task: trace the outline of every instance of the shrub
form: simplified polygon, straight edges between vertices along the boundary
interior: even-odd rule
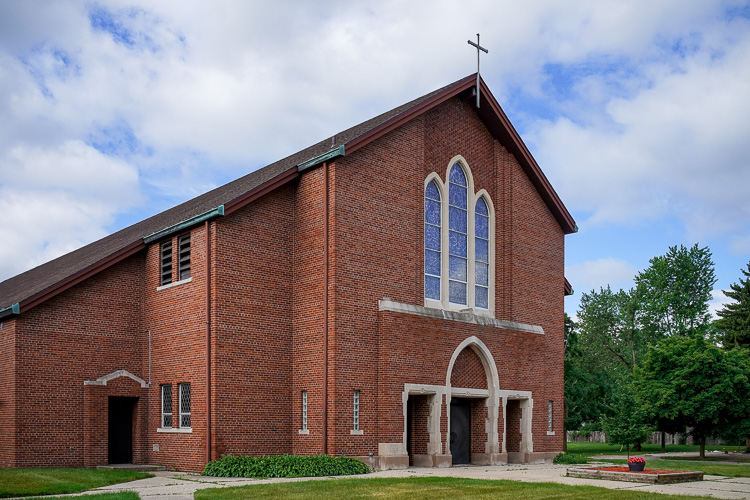
[[[570,453],[560,453],[554,458],[553,463],[556,464],[586,464],[588,461],[586,456]]]
[[[324,455],[305,456],[291,455],[279,455],[254,457],[229,454],[208,463],[204,469],[201,475],[223,477],[244,477],[265,478],[288,477],[310,477],[364,474],[370,472],[369,466],[360,461],[352,458],[342,457],[331,457]]]

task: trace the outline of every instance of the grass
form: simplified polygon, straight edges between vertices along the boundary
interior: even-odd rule
[[[750,465],[723,464],[714,462],[702,462],[698,461],[690,462],[675,460],[647,460],[646,468],[677,470],[701,471],[705,474],[732,477],[750,477]],[[618,459],[614,460],[607,460],[618,465],[628,463],[625,459]]]
[[[149,477],[153,474],[121,470],[71,469],[0,469],[0,498],[27,496],[40,496],[76,493],[100,487]]]
[[[110,493],[105,493],[85,495],[85,500],[95,499],[102,500],[141,500],[138,494],[134,492],[130,491],[122,491],[124,492]],[[49,500],[67,498],[65,497],[32,497],[25,500],[39,500],[37,499]]]
[[[627,450],[619,445],[614,445],[606,443],[592,443],[584,442],[580,443],[572,442],[567,442],[567,452],[589,456],[601,454],[618,454],[627,455]],[[714,450],[731,452],[732,453],[744,453],[745,449],[744,445],[742,446],[716,445],[706,445],[706,453]],[[699,453],[700,446],[696,445],[666,445],[666,452],[690,452]],[[644,444],[641,451],[637,452],[630,450],[631,454],[661,453],[661,444]]]
[[[594,486],[572,486],[553,483],[528,483],[504,480],[485,480],[458,478],[424,477],[405,478],[361,478],[277,483],[226,488],[201,489],[195,492],[194,500],[286,499],[326,499],[335,498],[358,499],[381,498],[396,499],[444,499],[449,500],[495,498],[512,498],[516,500],[535,499],[590,499],[594,500],[635,499],[675,499],[696,500],[696,496],[675,496],[650,493],[608,489]]]

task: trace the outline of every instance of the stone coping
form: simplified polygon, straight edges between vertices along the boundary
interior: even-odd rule
[[[653,474],[638,472],[625,472],[605,471],[594,468],[569,468],[566,475],[569,477],[575,477],[591,479],[600,479],[653,484],[666,484],[697,481],[702,481],[705,473],[692,471],[682,472],[676,472]]]

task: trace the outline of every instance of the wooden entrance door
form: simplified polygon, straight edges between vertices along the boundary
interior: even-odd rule
[[[123,464],[132,463],[132,443],[133,411],[137,398],[129,397],[108,397],[108,403],[109,407],[108,412],[108,464]]]
[[[469,464],[471,461],[471,399],[463,398],[452,398],[450,406],[450,447],[453,464]]]

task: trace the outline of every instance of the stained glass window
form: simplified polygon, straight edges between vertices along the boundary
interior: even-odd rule
[[[468,216],[467,208],[468,192],[468,185],[466,174],[458,163],[452,166],[449,176],[449,232],[448,236],[449,252],[449,302],[463,305],[467,305],[467,288],[468,278],[467,274],[468,262],[468,254],[467,250],[468,234],[467,222]]]
[[[489,295],[489,213],[486,202],[480,197],[477,201],[475,208],[475,307],[479,308],[488,309]]]
[[[424,259],[425,273],[425,279],[424,290],[426,298],[440,301],[441,295],[441,198],[440,193],[435,181],[431,181],[427,186],[425,192],[425,255]]]

